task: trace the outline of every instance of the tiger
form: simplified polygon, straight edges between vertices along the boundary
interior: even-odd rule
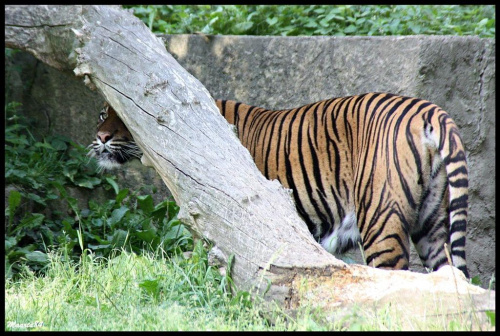
[[[250,153],[260,171],[267,179],[277,180],[286,188],[291,189],[297,211],[318,243],[333,255],[341,255],[356,246],[361,245],[366,265],[382,269],[408,270],[410,239],[413,243],[424,267],[432,272],[449,263],[445,244],[450,244],[452,264],[468,278],[465,249],[468,206],[468,167],[463,143],[457,126],[448,113],[436,105],[426,100],[387,93],[367,93],[359,95],[327,99],[292,109],[270,110],[230,100],[214,100],[226,121],[235,126],[238,137]],[[132,136],[111,106],[107,105],[101,112],[96,137],[91,150],[102,168],[114,168],[135,157],[139,158],[142,154]]]
[[[109,104],[105,103],[99,114],[99,119],[97,127],[97,132],[95,140],[88,147],[92,147],[88,154],[91,157],[95,157],[101,170],[111,170],[119,167],[123,164],[134,158],[140,159],[142,155],[142,151],[133,139],[131,134],[114,109]]]

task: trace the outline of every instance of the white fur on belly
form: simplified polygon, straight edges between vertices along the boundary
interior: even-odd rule
[[[328,236],[322,238],[320,244],[329,252],[333,254],[338,253],[342,250],[344,246],[348,245],[349,241],[356,242],[360,240],[359,230],[357,226],[357,220],[354,212],[349,212],[344,218],[340,226],[332,233]]]

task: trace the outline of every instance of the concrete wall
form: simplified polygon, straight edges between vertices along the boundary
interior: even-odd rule
[[[289,108],[327,98],[377,91],[388,92],[427,99],[437,104],[450,113],[459,126],[465,143],[469,165],[470,189],[470,211],[467,250],[470,275],[480,275],[483,283],[487,284],[495,270],[495,40],[471,37],[414,36],[408,37],[270,37],[174,35],[164,37],[169,51],[183,67],[199,79],[215,98],[233,99],[269,108]],[[15,55],[14,63],[21,71],[6,72],[7,88],[15,100],[23,102],[26,111],[33,111],[40,130],[66,134],[83,144],[91,143],[98,112],[103,100],[70,74],[60,73],[40,63],[27,54],[20,53]],[[135,165],[133,172],[125,171],[119,174],[126,175],[124,181],[131,181],[130,175],[146,174],[151,183],[161,184],[151,171]]]

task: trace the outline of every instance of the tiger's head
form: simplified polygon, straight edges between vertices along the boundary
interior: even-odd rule
[[[119,117],[114,109],[106,103],[103,109],[100,111],[96,137],[90,146],[89,156],[96,158],[101,169],[112,169],[116,168],[135,157],[141,159],[142,152],[134,140],[131,134]]]

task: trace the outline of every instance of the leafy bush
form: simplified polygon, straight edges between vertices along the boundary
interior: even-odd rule
[[[287,5],[283,6],[265,5],[176,5],[160,6],[156,4],[146,6],[124,6],[134,9],[134,14],[141,19],[156,33],[178,34],[200,32],[206,34],[245,35],[281,35],[286,36],[309,35],[332,35],[336,36],[357,35],[407,35],[422,34],[445,35],[477,35],[481,37],[495,37],[495,6],[453,5],[385,5],[381,6],[363,5]]]
[[[19,104],[11,103],[5,107],[6,118],[5,141],[5,180],[7,187],[5,247],[6,257],[6,275],[11,276],[27,265],[36,272],[42,270],[48,263],[47,252],[51,249],[62,249],[67,258],[78,260],[83,250],[90,249],[98,256],[108,256],[113,250],[122,248],[138,252],[142,249],[154,250],[159,249],[171,253],[192,248],[192,240],[184,226],[177,219],[178,206],[172,201],[164,201],[155,205],[151,195],[142,196],[130,193],[128,189],[120,190],[111,176],[98,175],[95,162],[86,157],[87,149],[62,136],[49,136],[38,142],[30,132],[26,121],[15,113]],[[88,203],[88,208],[80,209],[77,200],[67,193],[67,187],[80,188],[90,190],[99,187],[115,190],[115,197],[100,203],[91,199]],[[70,211],[50,210],[56,208],[65,208]]]

